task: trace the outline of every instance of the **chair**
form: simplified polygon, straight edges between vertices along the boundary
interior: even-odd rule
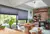
[[[20,25],[22,23],[18,23],[17,27],[18,29],[19,30],[24,31],[25,29],[25,27]]]

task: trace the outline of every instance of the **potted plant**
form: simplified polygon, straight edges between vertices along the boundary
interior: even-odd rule
[[[48,17],[47,22],[50,23],[50,18],[49,19]]]
[[[45,26],[46,29],[50,29],[50,19],[49,17],[46,21]]]
[[[29,19],[29,22],[32,23],[34,21],[31,19]]]

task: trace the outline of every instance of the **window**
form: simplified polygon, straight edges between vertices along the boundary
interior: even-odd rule
[[[26,23],[26,20],[18,20],[18,23]]]
[[[12,26],[14,29],[16,26],[16,15],[10,15],[4,14],[0,14],[0,24],[5,25],[3,26],[9,27],[9,22],[10,20],[14,20]],[[14,26],[15,26],[15,27],[14,28]]]

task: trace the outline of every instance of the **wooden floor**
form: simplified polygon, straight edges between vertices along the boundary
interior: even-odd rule
[[[0,34],[25,34],[23,32],[17,31],[12,29],[6,28],[2,30],[0,30]]]

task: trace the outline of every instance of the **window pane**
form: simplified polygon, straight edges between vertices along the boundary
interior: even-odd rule
[[[18,23],[26,23],[26,20],[18,20]]]
[[[8,26],[9,26],[10,19],[11,20],[12,26],[14,29],[16,26],[16,15],[10,15],[4,14],[0,14],[0,24],[2,24],[2,25],[7,27]],[[13,20],[13,21],[12,22],[12,20]],[[14,28],[14,26],[15,26],[15,27]]]

